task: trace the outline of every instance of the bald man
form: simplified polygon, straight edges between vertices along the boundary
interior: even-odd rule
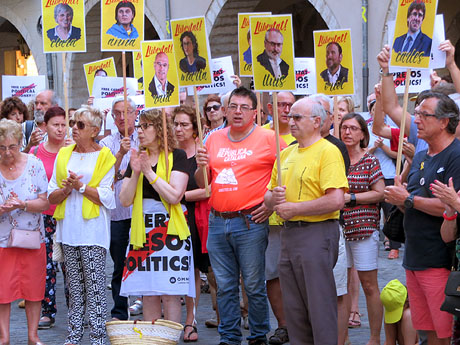
[[[149,90],[153,98],[162,97],[160,96],[168,97],[174,92],[175,86],[167,81],[167,76],[169,68],[169,58],[165,53],[161,52],[156,55],[154,63],[155,74],[152,80],[149,85]]]

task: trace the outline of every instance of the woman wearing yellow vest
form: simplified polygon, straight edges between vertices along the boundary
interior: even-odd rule
[[[76,144],[61,148],[56,159],[53,174],[48,187],[48,198],[51,204],[58,204],[53,216],[57,219],[56,241],[62,243],[70,298],[68,335],[64,344],[80,344],[84,331],[83,323],[86,309],[88,312],[91,344],[106,344],[105,318],[107,314],[105,264],[110,242],[110,209],[115,208],[115,200],[112,188],[115,173],[114,168],[115,158],[108,148],[99,146],[95,141],[102,124],[102,115],[98,110],[85,106],[76,111],[74,115],[73,138]]]
[[[176,147],[171,124],[167,125],[167,144],[168,152],[166,165],[165,144],[162,137],[163,129],[161,111],[154,109],[141,114],[137,128],[141,151],[132,149],[130,164],[126,172],[120,196],[121,203],[125,208],[133,204],[130,240],[130,247],[127,255],[120,294],[124,296],[135,295],[142,295],[144,320],[152,320],[161,318],[161,299],[164,304],[164,318],[180,323],[181,315],[180,295],[195,297],[193,253],[189,229],[185,218],[186,206],[181,204],[188,182],[188,163],[186,153]]]

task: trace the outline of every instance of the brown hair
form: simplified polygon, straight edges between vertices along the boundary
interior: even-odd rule
[[[362,116],[360,114],[356,113],[349,113],[344,116],[343,116],[340,124],[339,131],[340,139],[342,140],[341,134],[341,130],[343,122],[351,119],[355,119],[358,123],[364,135],[364,137],[360,142],[360,147],[363,148],[367,148],[369,143],[370,137],[368,129],[366,122]]]
[[[12,96],[14,97],[9,97],[4,100],[1,104],[0,113],[0,119],[7,118],[10,113],[15,109],[16,109],[21,113],[23,114],[24,118],[24,120],[28,119],[29,113],[27,106],[22,101],[22,100],[17,97]]]
[[[203,106],[203,112],[206,123],[207,126],[211,126],[211,122],[208,118],[206,110],[208,103],[212,102],[216,102],[220,104],[222,107],[221,99],[218,95],[214,94],[210,94],[207,98]]]
[[[140,119],[142,119],[153,124],[156,134],[158,138],[159,147],[160,151],[164,151],[165,147],[163,139],[163,125],[162,114],[161,110],[154,108],[156,109],[151,109],[144,112],[140,115]],[[170,120],[166,117],[167,129],[167,133],[168,149],[170,152],[177,148],[177,144],[172,130],[172,126]]]
[[[172,116],[173,121],[177,115],[181,113],[188,115],[193,127],[194,134],[197,135],[198,133],[198,127],[197,122],[195,109],[189,106],[185,105],[181,105],[181,106],[174,108]]]

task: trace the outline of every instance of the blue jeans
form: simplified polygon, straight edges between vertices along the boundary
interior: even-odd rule
[[[209,229],[207,245],[212,267],[216,278],[218,288],[217,295],[217,301],[220,319],[218,330],[221,336],[221,342],[232,344],[240,344],[242,336],[240,322],[241,322],[239,296],[239,279],[241,271],[249,304],[249,319],[250,335],[247,339],[266,339],[266,334],[270,331],[269,312],[265,282],[265,252],[268,241],[268,222],[257,224],[251,221],[251,216],[247,216],[250,226],[249,230],[244,219],[240,217],[229,219],[224,219],[211,213],[209,217]]]

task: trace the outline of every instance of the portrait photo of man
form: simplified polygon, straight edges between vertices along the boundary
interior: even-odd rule
[[[134,19],[136,14],[136,10],[134,5],[130,2],[119,2],[115,10],[115,17],[116,23],[109,28],[106,33],[120,39],[135,39],[139,37],[138,31],[137,30],[132,23]]]
[[[57,26],[48,30],[47,31],[47,37],[52,41],[65,41],[74,39],[78,41],[81,37],[81,29],[72,25],[73,17],[74,15],[72,7],[67,4],[59,3],[54,9],[54,18],[57,24]]]
[[[281,53],[282,53],[284,37],[280,31],[276,29],[268,29],[265,35],[264,44],[264,50],[261,54],[257,56],[257,60],[274,78],[287,77],[289,70],[289,65],[285,61],[281,59]]]
[[[407,25],[408,29],[407,33],[396,38],[394,42],[393,49],[396,53],[405,52],[413,52],[413,51],[422,53],[424,57],[429,57],[431,52],[432,39],[422,32],[421,28],[426,12],[426,7],[424,2],[416,0],[414,0],[410,5],[407,12]]]
[[[335,42],[330,42],[326,47],[326,63],[327,69],[323,70],[320,75],[325,82],[334,85],[337,83],[341,84],[342,83],[348,82],[348,69],[341,64],[343,57],[342,52],[342,48],[339,43]]]
[[[149,90],[153,98],[160,96],[170,96],[174,92],[175,86],[170,83],[167,79],[167,76],[169,68],[169,59],[166,53],[161,52],[156,55],[154,63],[154,68],[155,72],[154,76],[149,85]]]

